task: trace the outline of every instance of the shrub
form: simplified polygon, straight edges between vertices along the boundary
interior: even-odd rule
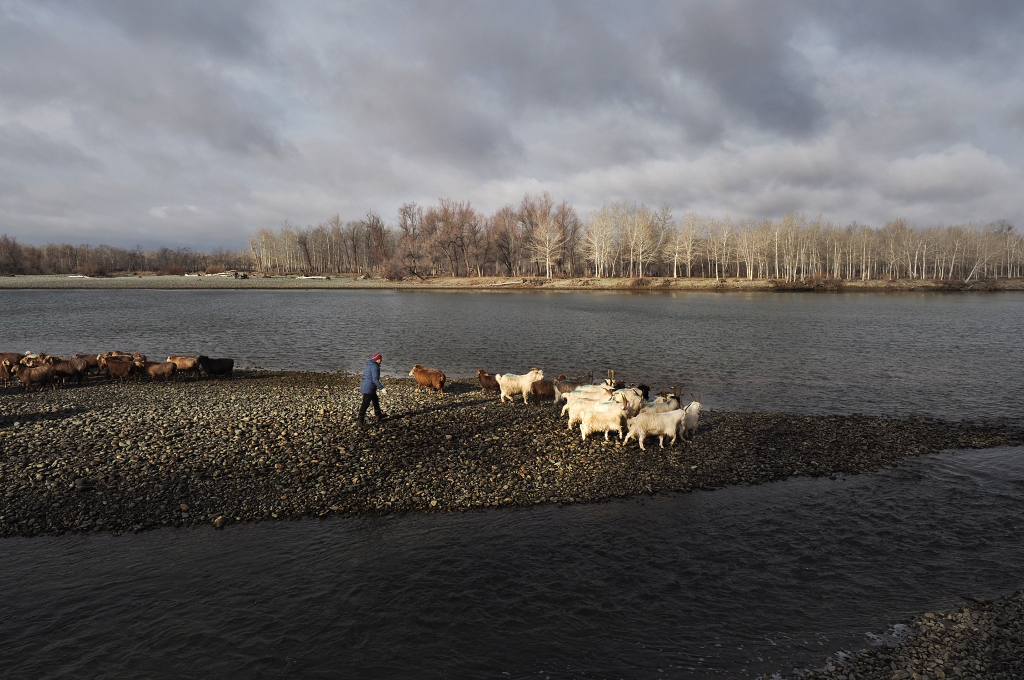
[[[108,273],[107,269],[104,264],[96,262],[90,259],[89,259],[75,269],[75,273],[78,274],[93,277],[99,277],[106,276]]]
[[[171,264],[173,265],[168,265],[165,269],[160,272],[160,275],[171,276],[182,276],[187,272],[183,266],[175,264]]]

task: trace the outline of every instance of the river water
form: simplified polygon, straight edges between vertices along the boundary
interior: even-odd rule
[[[1016,418],[1024,408],[1024,384],[1018,372],[1024,361],[1024,294],[754,294],[577,292],[408,292],[369,290],[346,291],[74,291],[2,290],[3,322],[0,351],[43,351],[54,354],[120,350],[139,351],[154,357],[194,353],[232,357],[243,367],[359,372],[375,350],[384,353],[383,373],[404,376],[415,363],[442,369],[450,378],[475,376],[476,371],[523,373],[535,365],[552,375],[616,369],[618,377],[697,393],[709,408],[820,413],[923,414],[952,419]]]
[[[966,597],[1003,595],[1024,586],[1024,451],[1018,448],[943,453],[909,461],[895,469],[831,480],[821,478],[575,506],[379,518],[350,518],[151,532],[117,537],[104,534],[3,540],[0,551],[0,673],[18,677],[702,678],[741,677],[819,666],[839,650],[860,648],[888,628],[922,611],[960,606]],[[367,351],[381,350],[397,375],[417,361],[458,376],[488,370],[616,368],[620,375],[661,385],[682,383],[713,408],[917,414],[956,419],[1020,418],[1024,296],[727,295],[529,294],[342,292],[2,291],[5,316],[0,349],[64,353],[117,347],[158,354],[200,351],[270,368],[359,369]]]

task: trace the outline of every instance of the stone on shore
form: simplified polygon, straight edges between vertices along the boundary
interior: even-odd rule
[[[20,387],[0,389],[0,536],[96,531],[138,531],[165,526],[186,526],[346,514],[465,511],[472,509],[606,501],[617,497],[763,483],[796,475],[829,477],[875,471],[907,457],[954,448],[977,448],[1022,443],[1022,432],[1010,426],[860,416],[823,416],[705,411],[694,439],[642,452],[633,441],[627,447],[594,435],[584,443],[552,404],[501,404],[470,381],[452,381],[443,396],[416,391],[410,379],[385,379],[390,388],[381,402],[391,418],[380,424],[369,414],[365,430],[352,421],[359,405],[359,375],[241,371],[232,379],[180,380],[171,384],[136,382],[123,386],[98,380],[53,391],[23,392]]]

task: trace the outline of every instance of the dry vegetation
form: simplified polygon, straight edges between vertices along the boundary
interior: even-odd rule
[[[298,228],[286,222],[276,231],[262,229],[253,234],[246,250],[199,252],[189,248],[144,250],[57,244],[33,247],[0,234],[0,274],[43,274],[103,276],[115,273],[179,274],[242,271],[260,276],[349,274],[405,283],[470,278],[507,277],[534,285],[554,281],[582,281],[579,287],[595,287],[595,280],[630,280],[629,286],[644,287],[668,279],[700,279],[769,282],[775,287],[826,289],[855,282],[887,281],[938,282],[954,288],[987,280],[1021,279],[1024,268],[1024,241],[1013,225],[1002,221],[984,225],[914,226],[898,218],[879,228],[854,223],[839,225],[793,212],[778,219],[752,220],[720,219],[689,213],[677,219],[667,206],[657,210],[625,200],[606,205],[582,218],[568,202],[557,203],[546,194],[525,196],[518,207],[507,205],[487,216],[467,202],[443,199],[433,206],[402,205],[391,225],[372,211],[362,219],[345,222],[337,215],[318,225]]]

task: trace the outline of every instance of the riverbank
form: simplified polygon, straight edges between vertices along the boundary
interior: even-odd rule
[[[650,440],[647,452],[596,436],[582,443],[578,430],[569,432],[553,405],[501,404],[470,381],[453,381],[444,397],[415,390],[412,380],[392,380],[383,407],[393,418],[361,430],[352,420],[358,405],[359,375],[241,371],[231,380],[182,380],[171,384],[90,382],[53,391],[25,393],[19,387],[0,390],[0,493],[4,500],[0,517],[0,536],[93,531],[137,531],[164,526],[224,525],[233,523],[339,514],[467,511],[475,508],[524,507],[542,503],[598,502],[617,497],[763,483],[796,475],[833,476],[873,471],[906,457],[952,449],[1024,444],[1019,425],[952,423],[931,420],[704,411],[695,439],[662,449]]]
[[[803,680],[850,680],[860,678],[870,679],[917,680],[952,678],[975,678],[979,680],[1014,680],[1024,677],[1024,590],[994,601],[978,600],[955,611],[940,613],[929,612],[916,617],[910,624],[911,632],[905,636],[895,636],[876,647],[861,650],[846,664],[831,664],[817,671],[799,676]]]
[[[373,289],[412,290],[510,290],[593,291],[726,292],[941,292],[1024,291],[1024,279],[983,280],[970,282],[917,280],[825,281],[805,281],[789,282],[770,280],[695,278],[591,278],[549,279],[530,277],[441,277],[422,279],[411,277],[398,281],[348,275],[340,275],[327,278],[298,278],[294,276],[235,278],[228,276],[167,276],[147,275],[86,278],[57,275],[21,275],[0,277],[0,289],[128,290],[135,289],[182,290]]]

